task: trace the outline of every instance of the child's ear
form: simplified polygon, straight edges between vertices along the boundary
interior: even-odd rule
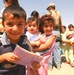
[[[2,26],[4,27],[4,21],[2,21],[2,18],[0,21]]]
[[[4,30],[4,25],[2,23],[2,19],[0,19],[0,32],[3,32]]]

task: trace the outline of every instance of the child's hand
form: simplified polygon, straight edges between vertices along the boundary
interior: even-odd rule
[[[36,41],[35,44],[35,46],[40,46],[41,43],[38,41]]]
[[[66,44],[67,43],[72,45],[72,42],[70,40],[67,40]]]
[[[13,52],[9,52],[4,54],[5,60],[7,60],[9,62],[15,62],[19,60],[19,57],[12,53]]]
[[[38,41],[32,41],[30,42],[32,46],[32,47],[36,47],[40,46],[41,43]]]
[[[38,70],[41,66],[38,62],[34,61],[32,62],[32,66],[34,70]]]

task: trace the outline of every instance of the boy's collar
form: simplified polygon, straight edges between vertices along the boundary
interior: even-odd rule
[[[3,45],[10,45],[10,41],[9,41],[5,32],[4,31],[2,38],[1,42],[2,42]],[[23,34],[22,36],[24,40],[23,40],[22,44],[26,44],[27,40],[27,39],[26,35]]]
[[[10,43],[7,37],[5,32],[4,31],[2,38],[1,42],[2,42],[3,45],[9,45]]]

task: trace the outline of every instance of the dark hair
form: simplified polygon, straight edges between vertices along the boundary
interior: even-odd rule
[[[26,22],[26,14],[25,10],[21,7],[16,5],[12,5],[8,6],[8,7],[4,9],[3,14],[2,22],[3,24],[6,16],[7,15],[10,13],[14,15],[14,17],[21,18],[19,17],[23,17]]]
[[[19,4],[18,0],[3,0],[4,4],[6,2],[10,4],[11,5],[19,5]]]
[[[37,26],[39,23],[37,18],[33,17],[29,17],[27,20],[27,24],[32,22],[35,21],[36,21]]]
[[[40,18],[39,25],[39,31],[42,33],[44,33],[43,29],[42,29],[45,21],[49,21],[47,22],[52,21],[53,23],[54,26],[54,20],[52,16],[48,15],[44,15]]]
[[[61,26],[65,29],[66,29],[66,26]]]
[[[32,17],[38,18],[39,13],[38,12],[34,10],[31,14]]]
[[[55,8],[55,6],[49,6],[52,7],[54,10]]]
[[[70,24],[69,23],[68,28],[74,27],[72,24]]]

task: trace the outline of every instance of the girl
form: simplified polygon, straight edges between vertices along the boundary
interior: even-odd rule
[[[36,47],[35,46],[33,50],[39,52],[41,56],[42,55],[44,58],[44,59],[41,64],[42,65],[38,71],[40,75],[48,75],[47,70],[47,66],[48,60],[53,50],[54,44],[55,38],[56,40],[56,35],[53,35],[52,33],[54,26],[54,20],[51,16],[47,15],[45,15],[41,17],[39,26],[39,30],[42,34],[42,35],[39,40],[40,43],[42,43],[40,46]],[[43,73],[43,71],[44,71],[44,72]]]

